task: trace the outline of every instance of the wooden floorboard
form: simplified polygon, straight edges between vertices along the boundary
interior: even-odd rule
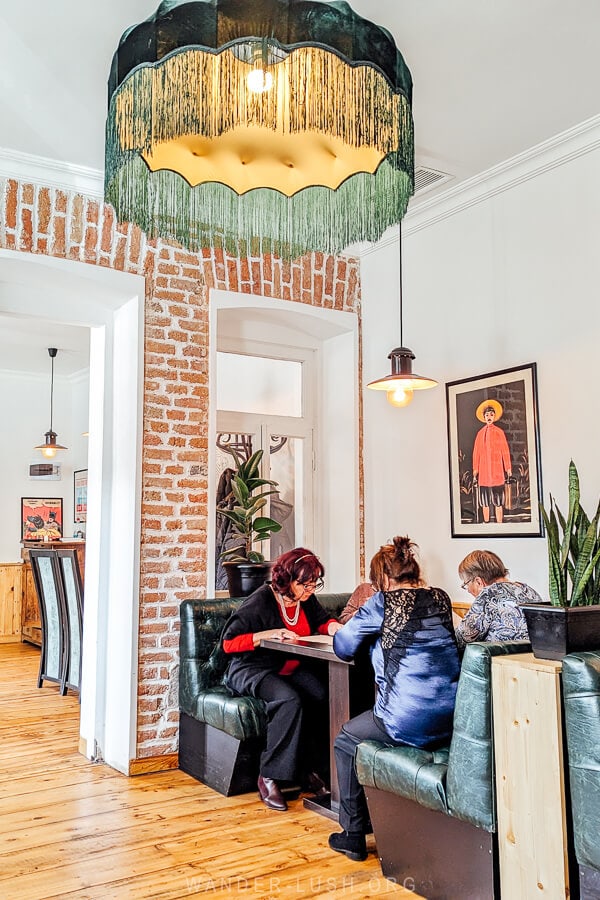
[[[192,897],[213,898],[246,897],[261,900],[366,898],[381,897],[414,898],[418,896],[382,878],[372,838],[368,860],[357,864],[328,849],[327,838],[333,823],[303,808],[300,800],[292,802],[287,813],[270,812],[251,794],[226,799],[178,770],[129,778],[104,765],[88,761],[77,752],[80,707],[75,695],[60,696],[55,685],[36,686],[40,651],[26,644],[0,644],[0,900],[122,900],[175,900]]]

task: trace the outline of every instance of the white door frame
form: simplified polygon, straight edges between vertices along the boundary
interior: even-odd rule
[[[271,298],[212,289],[210,293],[209,314],[209,372],[216,372],[216,351],[235,345],[252,354],[254,347],[271,343],[272,353],[261,351],[266,356],[281,356],[281,347],[286,348],[283,358],[291,358],[289,347],[308,348],[315,353],[315,387],[309,400],[313,408],[315,427],[315,523],[316,529],[314,549],[325,564],[328,591],[353,590],[360,576],[359,401],[358,367],[359,349],[358,317],[355,313],[323,308]],[[208,540],[207,581],[209,592],[214,583],[215,515],[208,515]],[[217,430],[216,389],[212,378],[209,384],[209,435],[215,435]],[[209,485],[215,485],[215,450],[213,442],[209,441]],[[218,327],[220,314],[228,315],[227,328]],[[215,493],[211,488],[210,496],[213,509]]]
[[[145,284],[144,278],[89,264],[0,249],[0,313],[90,328],[90,402],[84,629],[82,655],[80,750],[89,758],[100,758],[126,774],[136,749],[137,669],[141,487],[141,452],[143,389],[143,327]]]

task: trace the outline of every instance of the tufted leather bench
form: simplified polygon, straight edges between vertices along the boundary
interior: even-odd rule
[[[359,780],[364,787],[383,873],[387,877],[431,900],[450,898],[489,900],[498,895],[495,786],[492,722],[491,659],[495,655],[528,652],[531,646],[526,642],[476,643],[467,646],[463,658],[457,694],[452,738],[449,745],[430,751],[407,747],[394,747],[375,741],[362,742],[357,748],[356,767]]]
[[[581,900],[600,900],[600,843],[598,839],[598,822],[600,815],[600,651],[588,651],[566,655],[562,662],[562,677],[572,819],[575,853],[579,866]]]
[[[180,646],[179,701],[180,710],[179,765],[182,770],[226,796],[247,792],[256,789],[259,759],[265,735],[266,721],[263,701],[252,697],[236,695],[225,686],[224,679],[229,659],[221,648],[221,634],[229,616],[242,603],[242,599],[185,600],[180,607]],[[319,594],[319,600],[334,618],[341,612],[349,597],[349,593]]]

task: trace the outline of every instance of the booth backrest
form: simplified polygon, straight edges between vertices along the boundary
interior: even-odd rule
[[[452,735],[449,750],[447,778],[447,801],[450,812],[455,817],[491,831],[496,831],[496,815],[494,757],[492,719],[492,690],[491,669],[493,656],[530,652],[529,642],[475,643],[467,645],[463,658],[457,694]]]
[[[193,716],[197,707],[197,699],[200,694],[222,684],[228,662],[227,655],[222,651],[220,638],[224,627],[231,614],[244,601],[241,599],[223,598],[225,599],[187,600],[182,602],[180,608],[180,652],[179,705],[182,710]],[[349,599],[350,593],[318,594],[319,602],[331,613],[332,617],[337,617]]]
[[[562,675],[573,830],[576,857],[580,865],[600,871],[600,843],[598,836],[600,813],[600,650],[568,654],[562,661]]]

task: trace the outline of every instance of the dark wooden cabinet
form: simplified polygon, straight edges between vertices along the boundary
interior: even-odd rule
[[[29,558],[29,547],[36,547],[50,549],[75,549],[81,577],[83,584],[85,567],[85,541],[70,541],[66,540],[58,542],[39,543],[27,542],[22,547],[21,555],[24,565],[22,584],[21,629],[21,641],[40,646],[42,633],[40,615],[37,595]]]

